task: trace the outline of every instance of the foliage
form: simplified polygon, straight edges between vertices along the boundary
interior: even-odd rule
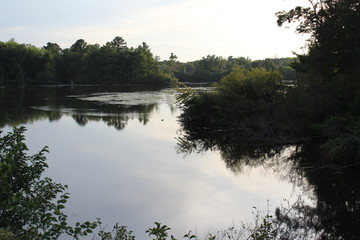
[[[98,231],[98,236],[99,236],[101,240],[113,240],[111,239],[120,240],[135,240],[135,235],[134,237],[132,231],[127,230],[127,227],[125,226],[120,226],[119,224],[115,224],[112,231],[111,232],[107,232],[102,228],[100,219],[98,219],[97,223],[100,229],[99,233]]]
[[[279,123],[277,120],[276,107],[284,98],[285,88],[281,83],[282,78],[280,73],[275,71],[267,71],[264,69],[256,69],[246,70],[236,67],[233,71],[223,78],[213,91],[186,91],[180,94],[178,102],[183,111],[179,118],[184,128],[191,131],[197,131],[202,129],[208,132],[227,132],[233,135],[237,135],[238,139],[253,141],[259,140],[272,139],[278,137],[281,133],[276,130]],[[252,133],[260,133],[258,135]]]
[[[13,234],[9,231],[5,229],[0,228],[0,240],[7,240],[13,238]]]
[[[200,127],[202,128],[211,130],[213,123],[216,123],[215,116],[218,116],[218,110],[214,107],[217,102],[217,94],[213,92],[199,91],[194,91],[190,89],[183,89],[177,97],[177,104],[182,108],[183,112],[179,117],[179,120],[191,128],[196,128]],[[201,126],[195,123],[202,123]]]
[[[287,80],[294,80],[295,72],[291,65],[295,58],[277,58],[252,61],[250,58],[240,57],[235,58],[231,56],[226,59],[215,55],[208,55],[197,61],[184,63],[179,62],[175,54],[171,53],[170,58],[159,63],[159,58],[153,55],[149,46],[144,42],[136,48],[130,48],[122,37],[117,36],[111,41],[101,46],[97,44],[89,44],[83,39],[78,40],[68,48],[63,49],[56,43],[49,42],[42,48],[38,48],[29,44],[19,44],[13,40],[6,42],[0,42],[0,85],[7,86],[19,86],[61,84],[110,84],[135,83],[168,84],[178,80],[188,82],[216,82],[229,73],[237,66],[248,70],[252,68],[264,68],[268,70],[279,70]]]
[[[355,163],[360,161],[360,122],[357,122],[345,130],[341,131],[341,134],[330,140],[325,143],[322,147],[325,154],[325,158],[331,159],[332,161],[339,162],[343,162]]]
[[[251,233],[250,238],[250,239],[257,240],[269,240],[273,238],[273,225],[271,221],[271,217],[272,218],[270,215],[266,215],[262,220],[262,223]]]
[[[172,229],[165,225],[161,225],[161,223],[157,222],[155,222],[156,227],[150,228],[145,232],[150,234],[149,235],[149,236],[153,236],[156,237],[152,240],[166,240],[168,236],[168,235],[167,231]],[[171,239],[174,239],[173,235],[172,237],[171,235]]]
[[[323,233],[321,228],[317,225],[318,223],[316,216],[312,215],[311,216],[303,215],[305,211],[312,211],[311,207],[304,204],[305,203],[300,198],[291,205],[288,201],[288,206],[282,206],[276,209],[275,218],[268,213],[264,215],[254,207],[258,211],[255,213],[255,224],[243,224],[239,227],[232,226],[226,229],[207,233],[203,239],[208,240],[274,240],[291,239],[295,240],[300,239],[321,239]],[[171,228],[158,222],[155,222],[155,227],[150,228],[146,231],[153,240],[174,240],[179,239],[170,234],[169,238],[169,231]],[[116,236],[102,239],[134,240],[135,237],[128,238],[128,234]],[[202,239],[198,236],[190,231],[187,234],[183,235],[183,239]],[[122,227],[117,230],[121,232],[126,232],[126,227]]]
[[[303,74],[301,81],[303,86],[301,95],[302,97],[295,106],[306,109],[306,113],[295,119],[308,123],[307,131],[314,135],[329,139],[323,146],[325,159],[337,162],[359,161],[359,156],[358,152],[359,146],[357,131],[353,127],[358,124],[360,114],[356,109],[360,108],[359,100],[360,78],[359,66],[360,54],[360,3],[356,0],[310,0],[310,7],[297,7],[289,11],[277,13],[279,26],[292,22],[298,22],[297,33],[308,33],[312,36],[309,40],[308,53],[304,55],[299,55],[299,62],[294,65],[297,70]],[[288,98],[295,99],[290,93]]]
[[[69,49],[61,49],[59,45],[55,43],[47,43],[47,45],[40,49],[34,46],[25,44],[20,44],[14,41],[0,42],[0,85],[7,86],[20,86],[56,84],[109,84],[132,83],[171,84],[176,82],[176,77],[160,71],[160,65],[157,58],[153,56],[150,47],[144,42],[136,48],[128,48],[124,39],[120,37],[116,37],[111,41],[102,46],[89,44],[83,39],[78,39]]]
[[[214,55],[209,55],[197,61],[184,63],[176,62],[172,62],[171,72],[173,72],[178,79],[183,82],[217,82],[236,68],[241,68],[245,70],[249,70],[255,68],[263,68],[269,71],[280,71],[284,77],[285,80],[296,80],[296,74],[291,65],[296,61],[296,58],[277,58],[251,61],[251,59],[242,57],[235,58],[230,55],[227,59]],[[171,62],[165,61],[162,63],[167,65]]]
[[[247,71],[237,67],[229,74],[222,78],[220,85],[218,85],[218,89],[220,94],[229,96],[234,95],[240,95],[249,100],[257,101],[265,101],[270,103],[275,101],[275,99],[282,95],[281,83],[282,77],[280,73],[272,71],[267,71],[261,68],[257,68]]]
[[[297,7],[287,12],[283,11],[277,13],[278,19],[278,23],[280,26],[287,22],[299,22],[297,29],[297,33],[307,33],[311,34],[309,50],[308,55],[300,58],[302,65],[306,64],[306,69],[311,68],[317,69],[322,75],[329,76],[339,73],[345,73],[359,67],[358,60],[360,56],[360,25],[359,21],[360,15],[360,3],[356,0],[309,0],[311,7]]]
[[[50,61],[50,56],[45,50],[41,50],[31,45],[19,44],[14,41],[10,41],[6,43],[0,42],[0,79],[3,79],[1,84],[6,85],[22,85],[33,82],[38,81],[42,84],[42,80],[38,79],[39,75],[46,74],[46,72],[51,70],[50,68],[46,68],[46,64]],[[49,79],[50,82],[52,79]]]
[[[0,190],[0,225],[2,237],[12,235],[17,239],[57,239],[60,235],[65,234],[69,235],[77,239],[81,236],[86,236],[96,227],[96,223],[89,222],[81,223],[76,223],[76,227],[72,227],[67,224],[67,216],[62,212],[70,195],[64,192],[68,186],[55,183],[48,177],[42,178],[41,175],[48,166],[45,161],[46,159],[45,155],[48,151],[47,146],[32,156],[26,155],[27,147],[24,141],[24,127],[20,127],[0,138],[0,169],[1,173]]]

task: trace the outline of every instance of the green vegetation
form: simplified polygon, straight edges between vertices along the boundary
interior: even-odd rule
[[[294,80],[297,78],[295,69],[290,65],[297,61],[297,58],[274,58],[272,59],[268,58],[264,60],[257,60],[253,61],[249,58],[241,57],[235,58],[231,56],[226,59],[222,57],[213,55],[209,55],[199,60],[192,62],[183,63],[176,61],[176,55],[172,54],[168,61],[162,61],[162,70],[169,70],[182,82],[218,82],[223,77],[228,74],[236,68],[242,68],[248,70],[254,68],[263,68],[270,71],[280,71],[284,77],[285,80]]]
[[[111,41],[102,46],[98,44],[88,44],[84,39],[79,39],[69,48],[63,49],[56,43],[47,43],[43,48],[38,48],[30,44],[20,44],[12,40],[5,42],[0,42],[0,86],[20,86],[66,84],[145,84],[176,84],[178,79],[183,82],[214,82],[218,81],[237,67],[248,69],[261,67],[270,70],[279,70],[287,80],[296,80],[296,72],[291,66],[298,58],[279,58],[252,61],[248,58],[241,57],[235,58],[231,56],[226,59],[219,56],[209,55],[197,61],[184,63],[178,62],[175,54],[171,53],[169,60],[159,61],[158,57],[154,57],[148,45],[144,42],[136,48],[127,47],[125,40],[120,37],[116,37]]]
[[[12,40],[5,42],[0,42],[0,86],[20,86],[62,84],[121,84],[126,83],[135,84],[139,83],[156,84],[175,84],[178,80],[170,74],[162,72],[157,58],[153,56],[149,46],[144,42],[136,48],[128,48],[123,38],[116,37],[111,41],[100,47],[98,44],[91,45],[82,39],[77,40],[69,49],[61,49],[59,45],[55,43],[47,43],[47,45],[40,49],[29,44],[20,44]]]
[[[96,227],[96,223],[92,222],[77,223],[75,227],[67,225],[67,215],[64,214],[63,210],[70,194],[64,192],[68,186],[53,182],[49,177],[42,178],[42,174],[47,167],[45,155],[48,151],[47,147],[43,148],[40,152],[32,156],[28,156],[25,151],[29,150],[24,142],[24,127],[14,128],[13,132],[6,135],[0,138],[0,223],[1,232],[0,238],[19,239],[56,239],[63,234],[67,234],[77,239],[80,236],[86,236]]]
[[[279,70],[287,80],[296,80],[296,72],[290,65],[295,62],[296,58],[269,59],[252,61],[248,58],[240,57],[236,58],[232,57],[225,58],[213,55],[209,55],[197,61],[184,63],[178,62],[175,54],[171,53],[169,59],[161,62],[153,54],[147,44],[143,43],[136,48],[127,47],[125,40],[120,37],[116,37],[111,41],[102,46],[98,44],[88,44],[84,39],[79,39],[69,48],[63,49],[56,43],[47,43],[43,48],[38,48],[30,44],[20,44],[12,40],[5,42],[0,42],[0,86],[20,86],[66,84],[135,84],[139,83],[154,84],[176,84],[178,80],[185,82],[213,82],[218,81],[236,67],[247,69],[263,67],[268,70]]]
[[[280,75],[272,70],[256,69],[241,70],[237,69],[225,76],[212,92],[202,92],[186,91],[179,96],[179,101],[184,111],[180,118],[185,129],[189,131],[219,131],[231,133],[235,139],[245,142],[253,141],[269,144],[276,144],[299,143],[310,141],[322,141],[323,156],[324,160],[342,163],[352,163],[360,161],[360,110],[360,34],[360,24],[358,20],[360,16],[360,4],[355,0],[317,1],[310,1],[313,7],[309,8],[296,7],[288,12],[277,12],[279,26],[287,22],[300,22],[297,29],[298,33],[310,33],[309,50],[306,55],[298,55],[299,62],[292,63],[299,76],[295,84],[286,87],[280,84]]]
[[[293,142],[290,138],[284,138],[284,134],[281,121],[281,116],[278,112],[278,108],[284,100],[288,88],[281,83],[282,78],[280,73],[276,71],[270,71],[260,68],[256,68],[249,70],[238,68],[223,78],[221,82],[216,85],[215,91],[193,91],[188,89],[182,92],[178,97],[178,101],[184,112],[180,116],[180,120],[186,130],[190,131],[205,132],[216,134],[216,132],[226,133],[237,136],[235,140],[245,142],[271,143],[284,144]]]

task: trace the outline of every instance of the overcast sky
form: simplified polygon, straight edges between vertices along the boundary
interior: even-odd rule
[[[0,41],[7,41],[13,38],[20,43],[30,43],[40,47],[44,46],[48,42],[56,42],[63,48],[69,48],[77,39],[83,39],[90,44],[98,43],[102,45],[118,36],[123,37],[129,47],[136,47],[145,41],[150,46],[152,52],[163,60],[168,59],[171,53],[175,53],[181,62],[199,60],[209,54],[214,54],[220,56],[248,57],[253,60],[276,57],[293,57],[292,51],[302,53],[301,47],[305,45],[306,36],[296,35],[293,29],[277,27],[275,13],[282,10],[288,10],[298,5],[306,4],[307,0],[1,0],[0,26]]]

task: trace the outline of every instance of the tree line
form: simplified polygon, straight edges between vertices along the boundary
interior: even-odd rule
[[[97,44],[89,44],[83,39],[78,40],[68,48],[63,49],[56,43],[49,42],[41,48],[36,47],[30,44],[21,44],[12,39],[6,42],[0,42],[0,86],[19,86],[65,84],[115,84],[134,83],[163,84],[174,83],[178,80],[184,82],[213,82],[218,81],[233,70],[237,65],[245,69],[257,68],[261,67],[268,70],[277,70],[281,72],[286,80],[293,80],[297,78],[296,73],[291,64],[297,61],[297,58],[277,58],[251,61],[253,60],[243,57],[231,57],[226,58],[214,55],[209,55],[199,60],[184,63],[177,61],[177,56],[171,52],[169,59],[162,61],[151,52],[149,45],[143,43],[136,48],[129,47],[122,37],[117,36],[111,41],[101,46]]]
[[[267,58],[263,60],[252,60],[246,57],[236,57],[230,56],[226,58],[214,55],[208,55],[198,60],[184,63],[177,61],[177,56],[172,53],[169,59],[162,62],[162,68],[164,71],[171,72],[182,82],[213,82],[220,81],[221,78],[228,74],[237,67],[249,70],[253,68],[263,68],[270,71],[280,71],[285,80],[294,80],[298,78],[295,70],[291,65],[297,61],[297,57],[279,58]]]
[[[57,43],[47,43],[45,47],[39,48],[29,44],[20,44],[13,40],[6,42],[0,42],[0,85],[7,86],[17,86],[63,84],[112,84],[133,83],[166,84],[176,80],[173,76],[160,70],[160,64],[157,57],[154,56],[149,46],[144,42],[136,48],[128,47],[125,41],[122,37],[115,37],[112,41],[108,42],[102,46],[98,44],[88,44],[84,39],[79,39],[69,48],[62,49]]]

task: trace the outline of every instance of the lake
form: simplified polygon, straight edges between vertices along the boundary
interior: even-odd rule
[[[131,229],[138,239],[148,239],[146,231],[156,221],[171,226],[170,233],[180,238],[191,230],[200,236],[235,225],[254,222],[256,209],[266,214],[268,209],[272,215],[276,207],[296,201],[299,196],[316,212],[321,204],[323,210],[332,212],[333,216],[327,215],[329,225],[342,215],[348,229],[342,229],[356,236],[359,219],[359,180],[351,173],[344,169],[336,169],[336,173],[329,173],[319,166],[317,170],[307,171],[310,166],[288,160],[298,148],[297,146],[283,146],[272,154],[261,154],[261,161],[253,161],[249,155],[234,155],[220,146],[212,146],[205,149],[184,141],[184,133],[177,120],[181,111],[175,103],[176,89],[130,86],[111,86],[105,87],[93,86],[71,87],[67,86],[50,88],[43,87],[24,89],[0,89],[0,105],[1,109],[0,126],[4,132],[10,131],[13,127],[22,125],[27,128],[26,141],[31,153],[35,153],[45,146],[49,146],[50,152],[47,156],[49,167],[44,173],[56,181],[69,186],[70,198],[65,210],[71,222],[100,219],[109,231],[116,222]],[[245,148],[252,151],[253,145]],[[302,153],[308,153],[304,146]],[[252,152],[259,152],[258,147]],[[336,233],[343,234],[339,229]]]

